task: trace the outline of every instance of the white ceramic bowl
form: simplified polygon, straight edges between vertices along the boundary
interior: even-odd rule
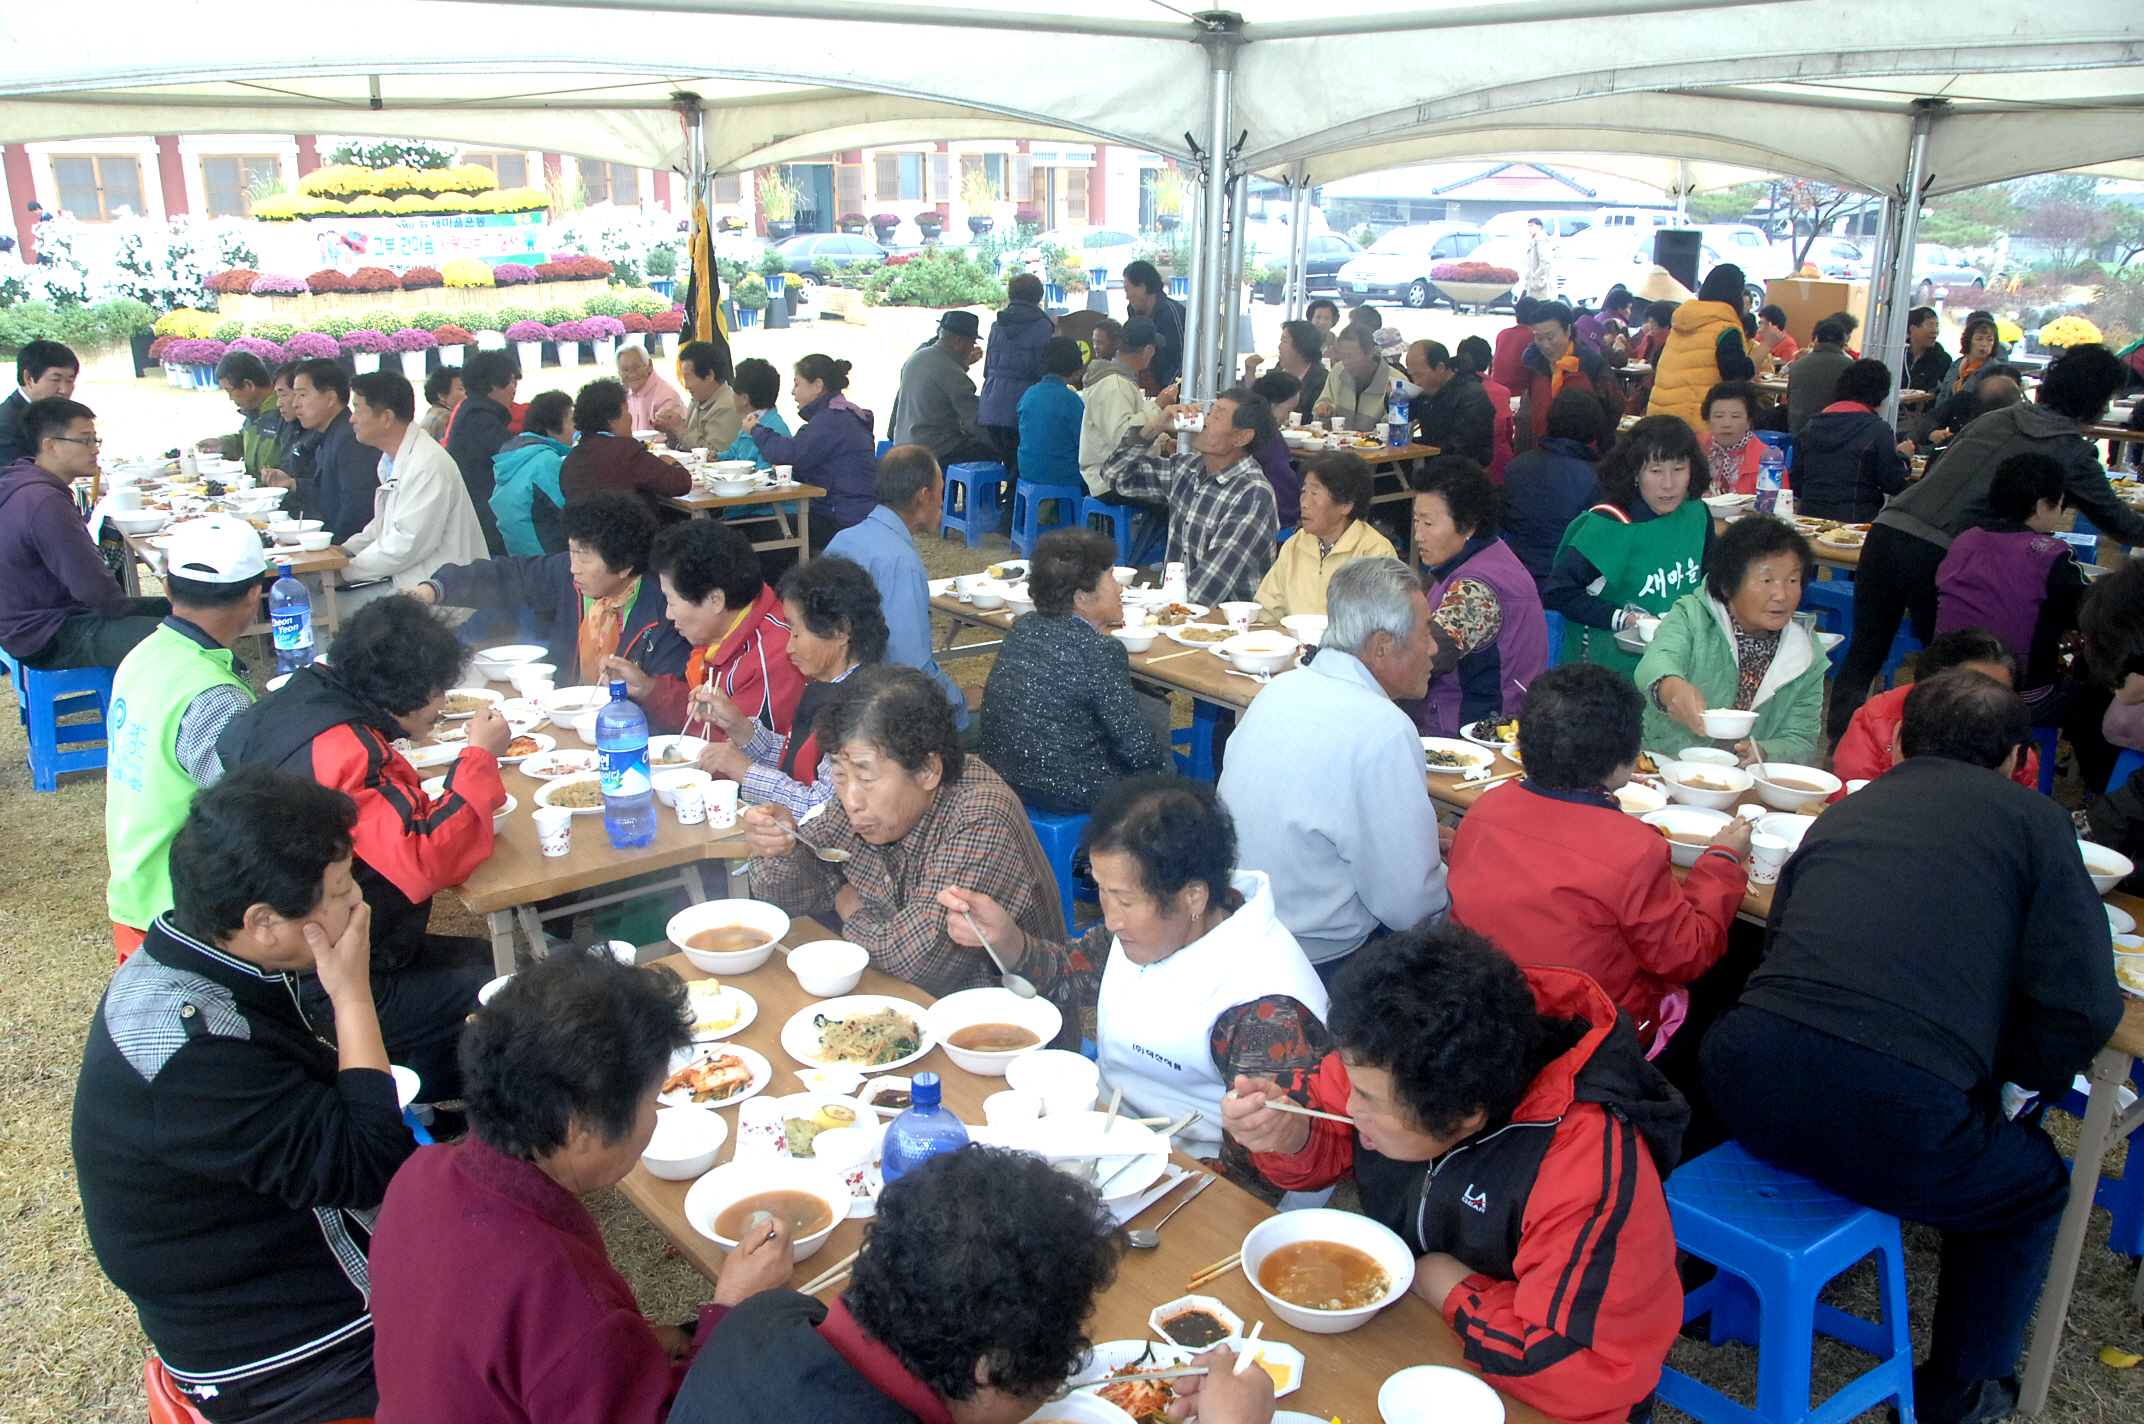
[[[1268,1218],[1250,1231],[1242,1242],[1241,1272],[1283,1322],[1312,1334],[1342,1334],[1366,1323],[1385,1306],[1404,1297],[1414,1279],[1415,1261],[1403,1238],[1369,1217],[1325,1207],[1284,1213]],[[1377,1303],[1349,1310],[1321,1310],[1296,1306],[1265,1291],[1257,1275],[1267,1256],[1280,1246],[1304,1241],[1333,1241],[1367,1252],[1383,1266],[1391,1280],[1387,1292]]]
[[[1043,1048],[1015,1056],[1004,1072],[1007,1084],[1013,1090],[1034,1093],[1044,1100],[1046,1114],[1077,1113],[1091,1109],[1098,1098],[1099,1070],[1095,1062],[1074,1051]]]
[[[548,662],[528,662],[507,667],[501,677],[493,679],[508,681],[519,691],[523,690],[524,684],[540,681],[547,681],[555,683],[556,665]]]
[[[1748,737],[1753,729],[1758,715],[1754,710],[1708,709],[1702,715],[1705,735],[1717,739],[1740,739]]]
[[[966,589],[973,604],[978,610],[989,611],[1003,607],[1006,603],[1004,585],[995,580],[978,577],[968,581]]]
[[[2130,859],[2111,849],[2091,842],[2078,841],[2079,849],[2097,894],[2104,895],[2115,889],[2119,882],[2134,872],[2136,866]]]
[[[1137,1424],[1130,1415],[1095,1394],[1075,1391],[1063,1399],[1042,1405],[1036,1412],[1028,1417],[1028,1424]]]
[[[461,742],[439,742],[411,748],[404,754],[413,766],[421,770],[448,764],[458,758],[467,743]]]
[[[1841,779],[1818,768],[1793,764],[1761,763],[1750,768],[1760,798],[1768,805],[1781,811],[1795,811],[1807,801],[1826,799],[1844,786]],[[1786,776],[1803,785],[1791,786],[1775,780],[1779,776]]]
[[[166,512],[157,510],[121,511],[108,511],[107,517],[124,532],[131,535],[142,535],[156,532],[165,526],[170,517]]]
[[[590,685],[577,685],[563,688],[558,688],[535,699],[540,707],[553,719],[563,721],[584,712],[597,709],[610,699],[607,689]],[[541,648],[534,648],[531,656],[541,656],[545,650]],[[514,663],[501,666],[516,666],[527,659],[517,659]],[[478,654],[480,668],[485,654]]]
[[[717,497],[736,497],[751,493],[756,486],[748,479],[715,478],[709,482],[709,491]]]
[[[1651,617],[1642,617],[1636,620],[1636,629],[1642,642],[1649,644],[1657,633],[1662,620]]]
[[[1034,607],[1028,584],[1023,581],[1005,585],[1003,589],[1005,606],[1010,614],[1017,616],[1032,612]]]
[[[565,723],[582,741],[592,747],[596,744],[596,733],[595,724],[601,710],[601,705],[571,716]]]
[[[1468,1371],[1444,1366],[1414,1366],[1396,1372],[1385,1381],[1378,1394],[1378,1409],[1384,1424],[1501,1424],[1507,1415],[1501,1398],[1482,1378]]]
[[[696,767],[671,767],[653,771],[650,780],[655,796],[664,806],[674,808],[676,792],[681,786],[698,783],[704,786],[713,783],[713,774]]]
[[[398,1108],[406,1109],[421,1089],[421,1077],[415,1070],[401,1065],[390,1065],[391,1076],[396,1086],[398,1101]]]
[[[1011,1062],[1047,1046],[1062,1028],[1062,1012],[1046,998],[1025,999],[999,986],[958,991],[939,1000],[924,1012],[925,1023],[938,1044],[957,1065],[981,1076],[1004,1076]],[[964,1027],[990,1023],[1013,1023],[1036,1033],[1039,1041],[1032,1047],[1005,1052],[984,1052],[960,1048],[951,1042],[951,1035]]]
[[[480,1006],[487,1003],[515,977],[511,972],[491,979],[478,989],[477,998]]]
[[[709,467],[711,474],[716,477],[726,479],[747,479],[754,473],[757,467],[755,461],[743,459],[713,461]]]
[[[847,994],[854,991],[869,960],[869,952],[862,946],[843,940],[823,940],[798,946],[789,953],[788,966],[805,992],[819,998],[829,998]]]
[[[1665,808],[1668,802],[1665,794],[1658,789],[1642,783],[1632,782],[1616,790],[1614,794],[1621,807],[1626,813],[1640,817]]]
[[[332,533],[325,531],[319,531],[298,536],[297,546],[301,552],[319,552],[328,549],[334,541]]]
[[[1267,631],[1238,633],[1215,647],[1237,670],[1248,673],[1277,673],[1289,667],[1296,659],[1300,646],[1293,637]]]
[[[300,519],[270,523],[267,527],[267,531],[281,542],[294,542],[301,535],[317,531],[324,527],[323,521],[315,519]]]
[[[1709,839],[1734,818],[1723,811],[1687,806],[1671,806],[1639,817],[1647,824],[1671,833],[1702,835]],[[1673,863],[1687,867],[1693,866],[1706,847],[1676,840],[1670,834],[1666,838]]]
[[[776,906],[750,899],[722,899],[692,905],[672,916],[666,926],[666,937],[683,952],[691,963],[707,973],[725,976],[746,973],[765,964],[789,929],[790,917]],[[748,926],[772,936],[768,943],[753,949],[736,952],[711,952],[693,949],[687,943],[691,936],[706,929],[732,925]]]
[[[1743,768],[1679,762],[1661,769],[1670,800],[1686,805],[1725,811],[1734,806],[1753,786],[1753,776]],[[1712,787],[1688,784],[1688,778],[1701,778]],[[1711,789],[1725,782],[1727,790]]]
[[[1740,763],[1737,754],[1723,749],[1697,746],[1687,748],[1670,758],[1660,758],[1656,753],[1656,760],[1679,760],[1726,767],[1738,767]]]
[[[1158,630],[1150,627],[1133,628],[1121,627],[1112,630],[1111,635],[1123,643],[1128,652],[1144,652],[1150,650],[1158,635]]]
[[[516,797],[508,793],[505,804],[493,814],[493,821],[495,837],[504,833],[508,817],[518,809],[519,802]]]
[[[1113,575],[1119,584],[1126,588],[1131,587],[1138,574],[1138,568],[1129,566],[1115,566],[1112,570]]]
[[[655,1132],[640,1161],[654,1177],[675,1181],[693,1180],[712,1169],[728,1131],[727,1123],[718,1113],[697,1107],[658,1108]]]
[[[1304,645],[1315,646],[1320,644],[1329,623],[1328,615],[1306,614],[1291,614],[1283,617],[1280,624]]]
[[[687,1193],[683,1210],[694,1228],[727,1251],[738,1244],[716,1233],[715,1223],[725,1209],[739,1200],[764,1192],[779,1190],[801,1191],[816,1196],[826,1204],[832,1218],[823,1230],[792,1242],[792,1262],[799,1263],[815,1254],[833,1231],[847,1216],[853,1198],[850,1189],[839,1175],[811,1161],[776,1155],[729,1162],[702,1175]]]
[[[671,734],[651,737],[649,743],[649,764],[652,771],[658,772],[668,767],[682,767],[691,765],[709,744],[707,740],[699,737]],[[671,748],[681,749],[687,759],[683,762],[665,763],[662,759]]]
[[[545,657],[548,651],[544,645],[530,644],[509,644],[478,650],[473,656],[473,666],[489,680],[503,680],[513,668],[534,662]]]
[[[1753,824],[1753,833],[1768,835],[1784,840],[1797,849],[1806,834],[1816,823],[1817,817],[1795,814],[1781,813],[1762,817]]]

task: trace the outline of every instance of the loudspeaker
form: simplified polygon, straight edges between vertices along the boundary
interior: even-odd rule
[[[1654,234],[1654,263],[1666,270],[1679,282],[1694,293],[1699,287],[1698,265],[1701,257],[1702,233],[1689,229],[1658,229]]]

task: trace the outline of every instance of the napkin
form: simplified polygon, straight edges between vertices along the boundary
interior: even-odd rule
[[[1123,1225],[1153,1204],[1193,1173],[1172,1163],[1166,1167],[1163,1174],[1149,1190],[1112,1207],[1112,1214],[1119,1225]]]

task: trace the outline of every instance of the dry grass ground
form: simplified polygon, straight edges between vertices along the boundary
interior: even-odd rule
[[[103,902],[102,778],[90,774],[67,777],[56,794],[34,794],[24,762],[24,738],[7,698],[0,698],[0,885],[0,1141],[0,1406],[0,1424],[137,1424],[145,1418],[140,1371],[147,1347],[126,1300],[103,1279],[84,1239],[68,1146],[69,1107],[84,1035],[113,964]],[[2096,1211],[2047,1417],[2063,1424],[2124,1424],[2144,1418],[2144,1370],[2114,1372],[2094,1358],[2103,1344],[2144,1353],[2144,1329],[2128,1300],[2133,1267],[2105,1250],[2107,1215]],[[824,350],[857,361],[859,399],[883,412],[890,406],[893,368],[929,329],[930,313],[884,312],[859,330],[833,324],[781,333],[744,333],[738,348],[783,363],[808,350]],[[114,451],[156,448],[227,427],[228,407],[216,398],[143,382],[85,383],[80,396],[97,408]],[[617,1262],[653,1319],[684,1319],[707,1297],[707,1284],[614,1192],[590,1201]],[[1755,1351],[1737,1345],[1716,1351],[1684,1339],[1670,1357],[1675,1367],[1746,1399],[1755,1380]],[[1907,1228],[1909,1294],[1915,1343],[1924,1351],[1935,1278],[1934,1234]],[[976,570],[1005,550],[995,538],[978,550],[924,540],[925,561],[934,577]],[[1395,312],[1403,332],[1445,340],[1503,324],[1501,319]],[[1863,1266],[1835,1283],[1830,1298],[1844,1308],[1874,1314],[1874,1272]],[[1828,1393],[1864,1363],[1852,1350],[1826,1345],[1818,1351],[1818,1391]],[[435,910],[435,927],[474,934],[477,929],[444,894]],[[987,676],[989,658],[951,662],[955,680],[972,685]],[[594,373],[551,370],[524,388],[571,387]],[[1262,345],[1272,345],[1273,308],[1257,308]],[[2058,1135],[2072,1125],[2057,1115]],[[2107,1163],[2120,1171],[2120,1150]]]

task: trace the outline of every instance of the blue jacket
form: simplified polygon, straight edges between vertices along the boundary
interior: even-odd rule
[[[825,488],[829,493],[818,509],[833,529],[847,528],[865,519],[876,506],[877,459],[871,412],[850,402],[843,394],[823,396],[799,412],[804,424],[794,436],[781,435],[763,424],[750,432],[762,456],[771,464],[791,464],[795,480]]]
[[[1599,501],[1598,474],[1593,458],[1580,443],[1561,437],[1546,437],[1534,448],[1513,458],[1506,470],[1503,491],[1503,537],[1540,584],[1547,578],[1566,529],[1577,515]]]
[[[1022,398],[1041,378],[1039,355],[1041,347],[1055,334],[1054,321],[1034,302],[1012,301],[998,314],[989,333],[985,349],[984,378],[980,396],[979,422],[987,426],[1012,427]]]
[[[559,484],[559,468],[570,447],[548,436],[528,432],[510,439],[492,460],[494,484],[489,503],[509,555],[526,557],[563,551],[546,547],[533,517],[540,496],[551,505],[547,522],[555,526],[556,516],[566,503]]]
[[[500,610],[527,609],[549,622],[547,659],[556,667],[555,681],[561,686],[580,683],[578,656],[582,597],[572,578],[567,552],[531,557],[503,557],[437,569],[429,581],[437,590],[437,602],[443,606]],[[618,651],[651,675],[683,677],[692,646],[666,618],[666,600],[656,577],[645,573],[624,621]]]
[[[759,470],[771,469],[771,464],[761,452],[751,433],[741,431],[729,446],[713,458],[720,460],[752,460]],[[777,410],[770,408],[759,413],[760,427],[788,437],[792,432]]]
[[[1046,377],[1031,385],[1017,402],[1019,472],[1022,481],[1045,485],[1080,486],[1079,447],[1085,410],[1083,398],[1059,377]]]

